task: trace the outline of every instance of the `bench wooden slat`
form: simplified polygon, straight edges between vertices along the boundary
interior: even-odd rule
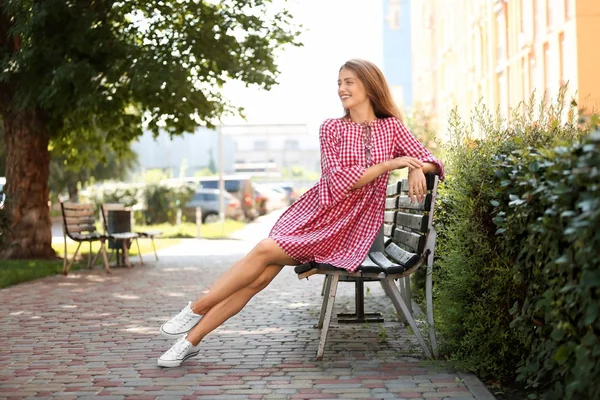
[[[432,198],[431,194],[427,194],[423,202],[419,203],[415,202],[411,202],[411,199],[407,196],[401,196],[397,198],[397,208],[400,209],[414,210],[425,211],[430,211],[431,207]]]
[[[395,216],[396,212],[394,211],[385,211],[384,214],[384,222],[387,223],[393,224],[395,220]]]
[[[393,238],[393,242],[399,245],[403,245],[408,247],[413,250],[418,254],[420,254],[423,252],[425,243],[425,235],[422,235],[402,230],[397,227],[394,231]]]
[[[94,224],[95,220],[92,216],[73,217],[69,216],[65,218],[66,224],[70,226],[70,225],[89,224]]]
[[[92,210],[94,209],[93,204],[89,203],[76,203],[64,202],[66,203],[62,203],[64,209],[67,210],[84,210],[88,209]]]
[[[417,254],[406,251],[401,248],[396,244],[394,242],[390,242],[385,250],[387,255],[391,258],[396,262],[406,267],[407,269],[412,267],[420,258]]]
[[[389,268],[391,267],[395,264],[387,258],[383,253],[379,252],[372,252],[371,254],[370,252],[370,257],[374,263],[383,268]]]
[[[435,183],[435,175],[427,174],[425,176],[426,178],[427,191],[433,190]],[[400,188],[398,191],[404,193],[408,193],[409,189],[408,179],[402,179],[402,180],[398,182],[398,184]]]
[[[94,217],[94,212],[92,209],[86,210],[71,210],[65,209],[63,212],[65,217]]]
[[[387,224],[387,223],[383,226],[384,232],[384,236],[389,237],[391,237],[393,233],[393,231],[395,227],[393,224]]]
[[[417,230],[420,232],[424,232],[427,230],[428,222],[428,218],[421,214],[412,214],[401,212],[396,212],[395,219],[395,225],[400,226]]]
[[[387,197],[386,200],[385,208],[386,210],[395,209],[397,206],[397,197]]]
[[[370,267],[378,267],[378,264],[377,264],[371,259],[369,253],[361,264],[361,266]]]
[[[91,232],[95,232],[96,230],[95,225],[90,225],[85,224],[81,225],[68,225],[67,228],[67,232],[70,233]]]
[[[392,184],[387,186],[387,190],[386,191],[387,196],[392,196],[398,194],[401,183],[402,182],[396,182],[398,183]]]

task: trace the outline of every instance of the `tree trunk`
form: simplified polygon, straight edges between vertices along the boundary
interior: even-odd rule
[[[51,225],[48,202],[49,198],[49,169],[50,157],[48,148],[49,140],[49,135],[40,112],[28,110],[21,112],[8,112],[4,114],[4,129],[7,154],[6,173],[7,204],[11,217],[11,227],[8,233],[9,239],[9,246],[1,251],[0,258],[52,258],[57,256],[51,246]]]

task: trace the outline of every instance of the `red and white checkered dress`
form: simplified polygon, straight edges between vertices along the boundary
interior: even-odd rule
[[[280,217],[269,234],[290,257],[301,263],[311,262],[325,263],[354,272],[363,261],[383,222],[386,192],[389,172],[383,174],[368,184],[357,190],[350,189],[362,176],[368,164],[365,148],[366,127],[346,119],[328,119],[321,125],[320,134],[322,176],[317,184],[304,194]],[[443,180],[443,164],[432,156],[398,119],[391,117],[370,122],[370,138],[371,160],[369,166],[402,156],[408,156],[439,165]]]

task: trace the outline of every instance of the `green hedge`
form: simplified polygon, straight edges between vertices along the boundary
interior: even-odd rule
[[[559,118],[567,112],[559,105],[541,108],[538,114],[531,106],[522,114],[515,112],[510,123],[496,118],[480,106],[470,121],[462,121],[455,112],[452,119],[452,142],[447,148],[445,157],[448,177],[441,189],[436,217],[438,236],[435,282],[436,318],[443,352],[460,367],[467,369],[490,381],[512,382],[517,376],[531,387],[546,388],[553,384],[548,396],[558,393],[555,398],[588,398],[581,394],[592,387],[582,381],[575,384],[568,375],[599,378],[595,370],[570,361],[579,358],[575,331],[565,325],[561,338],[547,316],[536,313],[553,309],[557,315],[572,315],[572,326],[584,326],[592,317],[585,319],[587,304],[546,297],[555,292],[568,294],[571,289],[563,280],[548,276],[543,268],[565,259],[550,244],[573,244],[563,236],[576,234],[559,226],[543,238],[531,229],[536,229],[532,221],[543,220],[550,204],[537,203],[529,209],[530,194],[536,190],[545,191],[537,184],[560,177],[565,179],[573,175],[567,162],[554,164],[553,169],[546,165],[559,153],[574,163],[583,163],[582,149],[597,148],[592,136],[583,143],[579,141],[585,131],[577,120],[562,125]],[[584,215],[556,200],[554,206],[559,215],[565,212],[580,223],[594,223],[590,215]],[[568,254],[584,258],[599,245],[587,239],[580,247],[566,246]],[[596,183],[589,181],[570,188],[573,196],[592,190],[583,186],[599,184],[595,175]],[[545,176],[550,168],[556,176]],[[572,267],[571,280],[577,275]],[[523,208],[531,212],[523,217]],[[593,359],[600,362],[600,352]],[[592,334],[597,340],[598,330]],[[534,284],[529,277],[536,277]]]
[[[194,194],[195,189],[193,185],[185,183],[168,185],[159,183],[145,184],[108,183],[88,188],[80,194],[84,201],[91,201],[99,208],[102,203],[120,203],[134,209],[135,223],[150,225],[165,223],[176,223],[177,210],[190,201]]]
[[[526,349],[518,368],[518,378],[532,387],[544,387],[546,399],[600,399],[600,231],[600,132],[594,132],[572,147],[558,147],[550,150],[520,149],[498,159],[496,174],[501,180],[499,185],[506,189],[497,200],[498,210],[495,220],[502,243],[502,250],[507,258],[514,261],[513,271],[515,284],[524,295],[512,306],[511,313],[515,316],[511,327],[524,341]]]

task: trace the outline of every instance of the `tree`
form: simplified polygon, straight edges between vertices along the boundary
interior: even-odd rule
[[[0,255],[5,258],[53,257],[48,204],[49,148],[62,154],[68,162],[87,162],[101,145],[108,145],[118,153],[124,151],[132,140],[141,134],[143,125],[157,136],[160,129],[174,135],[192,131],[199,125],[212,127],[222,114],[243,112],[221,96],[219,89],[229,80],[235,79],[267,89],[276,84],[277,67],[274,61],[274,53],[285,44],[299,45],[294,39],[298,34],[287,11],[275,10],[271,0],[176,1],[52,0],[0,0],[0,113],[5,129],[7,191],[12,220],[10,244]]]
[[[6,172],[6,151],[3,144],[4,142],[4,130],[2,121],[0,118],[0,176],[5,176]]]

